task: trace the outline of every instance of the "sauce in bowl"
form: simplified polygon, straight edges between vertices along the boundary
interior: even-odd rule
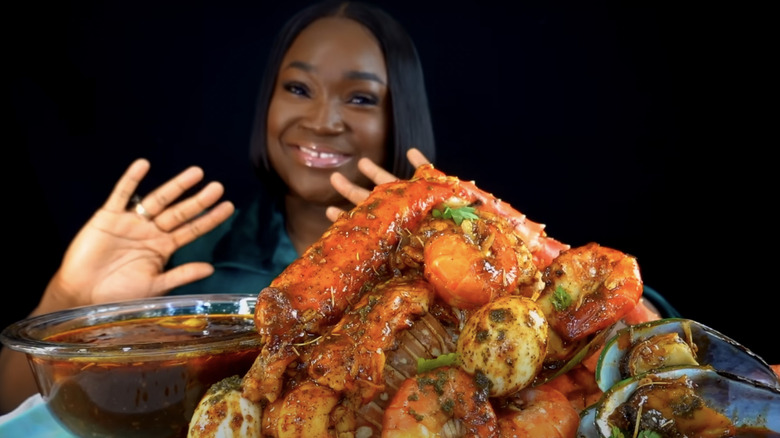
[[[31,357],[32,368],[38,368],[37,375],[48,378],[39,378],[38,383],[44,393],[48,393],[48,407],[69,430],[83,436],[160,437],[186,437],[188,423],[198,403],[210,385],[226,377],[245,374],[259,353],[260,347],[226,351],[186,352],[173,359],[159,360],[152,359],[125,361],[120,355],[110,360],[103,358],[97,361],[70,358],[62,360]],[[239,317],[231,315],[182,315],[130,320],[77,329],[47,338],[51,342],[100,345],[166,343],[175,351],[179,342],[183,344],[202,337],[222,335],[255,327],[251,317]]]

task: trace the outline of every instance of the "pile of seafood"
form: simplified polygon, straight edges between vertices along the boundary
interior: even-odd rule
[[[243,436],[370,437],[434,436],[507,437],[520,436],[579,437],[691,436],[719,428],[732,435],[749,426],[780,432],[780,384],[771,367],[753,353],[724,336],[688,320],[662,320],[642,300],[643,283],[636,257],[593,243],[573,248],[546,235],[543,225],[531,221],[504,202],[470,183],[423,165],[411,179],[378,185],[364,202],[342,215],[326,233],[258,295],[254,321],[265,346],[247,375],[216,383],[199,404],[190,424],[189,437]],[[683,421],[667,406],[686,403],[696,420]]]

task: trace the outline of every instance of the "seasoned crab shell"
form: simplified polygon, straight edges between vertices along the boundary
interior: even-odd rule
[[[521,389],[530,384],[541,368],[545,357],[547,346],[548,324],[541,310],[535,302],[530,299],[519,296],[506,296],[497,299],[478,309],[466,322],[457,343],[457,350],[464,370],[470,373],[482,373],[491,383],[489,396],[503,396]]]

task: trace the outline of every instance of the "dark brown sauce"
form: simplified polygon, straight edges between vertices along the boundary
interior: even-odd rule
[[[230,334],[251,331],[255,331],[254,321],[251,316],[222,315],[179,315],[127,320],[76,329],[51,336],[44,340],[52,342],[86,344],[101,346],[130,345],[148,344],[163,342],[179,342],[212,337],[223,337]]]
[[[144,360],[132,362],[127,361],[95,362],[72,359],[50,360],[30,358],[31,366],[38,369],[38,384],[42,394],[48,394],[49,408],[65,427],[80,436],[144,437],[186,437],[189,421],[198,403],[210,385],[232,375],[244,376],[259,353],[260,345],[238,349],[234,347],[226,351],[213,351],[206,355],[187,353],[171,360],[157,361]],[[219,315],[197,316],[185,315],[133,320],[80,329],[50,337],[48,341],[88,343],[95,345],[133,344],[166,341],[186,342],[193,339],[239,331],[255,330],[251,316]]]

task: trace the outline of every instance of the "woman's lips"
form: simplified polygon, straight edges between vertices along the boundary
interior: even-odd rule
[[[339,167],[352,159],[351,155],[336,152],[330,149],[312,148],[299,145],[294,145],[293,149],[295,157],[304,165],[308,167],[327,169]]]

